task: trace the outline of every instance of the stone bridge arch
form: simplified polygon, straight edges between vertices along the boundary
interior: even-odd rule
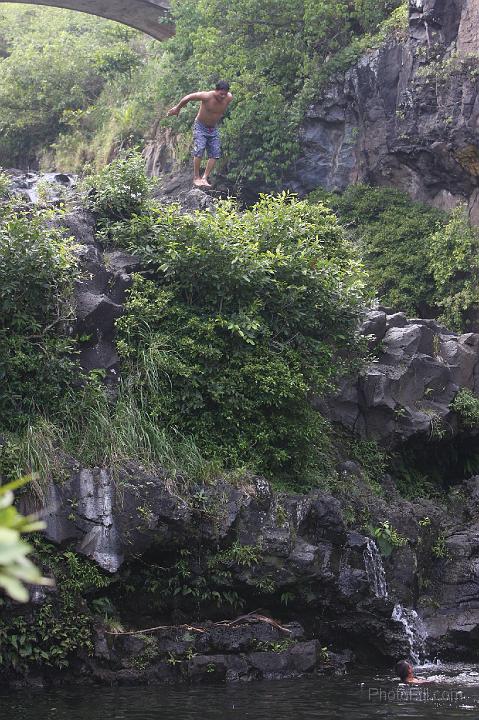
[[[169,0],[44,0],[40,2],[35,0],[13,0],[16,3],[57,7],[74,10],[99,16],[119,22],[142,31],[159,40],[163,40],[172,36],[175,31],[174,24],[167,22],[169,16],[170,4]],[[0,0],[0,4],[6,2],[11,2],[12,0]]]

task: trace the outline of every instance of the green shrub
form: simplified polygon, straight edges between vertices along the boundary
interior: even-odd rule
[[[51,584],[50,580],[45,579],[28,557],[33,549],[23,538],[25,534],[44,529],[45,523],[32,516],[25,517],[19,513],[14,506],[14,496],[13,491],[30,481],[28,477],[0,486],[0,589],[18,602],[28,602],[29,596],[25,583],[47,585]]]
[[[75,366],[71,356],[74,346],[69,334],[69,325],[73,319],[72,300],[76,266],[71,240],[64,237],[61,231],[48,224],[51,216],[41,212],[17,213],[9,206],[3,208],[0,218],[0,429],[14,429],[22,426],[40,410],[54,411],[72,380]]]
[[[435,558],[440,559],[449,558],[450,554],[447,545],[447,539],[444,533],[442,531],[437,537],[431,549],[431,553]]]
[[[193,437],[207,457],[218,457],[229,467],[246,464],[260,471],[301,477],[308,466],[318,466],[329,452],[328,423],[310,407],[310,395],[330,391],[338,374],[351,365],[350,357],[360,355],[355,330],[363,295],[363,274],[333,215],[322,206],[315,207],[286,196],[264,197],[253,207],[240,215],[229,201],[219,205],[216,212],[185,216],[174,206],[109,227],[109,239],[138,254],[155,274],[155,280],[137,276],[128,298],[125,315],[118,322],[118,345],[125,372],[129,374],[149,416],[163,427],[176,429],[183,435]]]
[[[460,206],[451,212],[447,224],[439,228],[428,240],[427,246],[429,261],[429,267],[436,285],[436,301],[442,312],[441,319],[449,326],[459,331],[468,326],[472,311],[477,311],[479,304],[479,234],[476,228],[470,226],[466,207]]]
[[[387,469],[387,463],[388,457],[386,451],[378,445],[377,441],[371,440],[366,440],[353,437],[349,437],[337,431],[335,436],[339,451],[343,456],[347,457],[356,462],[360,465],[364,479],[376,494],[381,495],[382,493],[381,481]]]
[[[451,404],[451,409],[456,412],[463,427],[471,429],[479,427],[479,397],[469,390],[463,387],[457,394]]]
[[[145,174],[144,169],[144,160],[141,153],[130,150],[122,153],[98,173],[88,176],[83,183],[84,190],[87,194],[87,203],[89,207],[98,217],[100,221],[126,219],[136,214],[140,214],[145,211],[152,184]]]
[[[9,176],[0,169],[0,201],[4,200],[8,197],[11,183]]]
[[[412,315],[437,317],[450,328],[460,331],[468,327],[479,305],[479,237],[476,229],[471,227],[464,207],[459,207],[448,214],[417,202],[412,202],[408,194],[391,188],[374,188],[362,185],[353,185],[340,195],[318,190],[309,195],[310,202],[324,202],[334,209],[358,246],[373,285],[383,303]]]
[[[419,203],[414,203],[406,193],[390,188],[373,188],[362,185],[352,185],[340,196],[321,191],[310,194],[310,198],[313,202],[318,199],[327,202],[337,213],[342,224],[347,226],[352,237],[358,245],[373,286],[384,304],[413,315],[425,315],[438,314],[435,282],[430,266],[429,239],[439,225],[444,224],[446,217],[444,213]]]
[[[375,528],[370,528],[370,533],[375,540],[383,557],[390,557],[394,549],[405,546],[407,543],[407,538],[400,535],[396,528],[390,525],[389,521],[385,521]]]

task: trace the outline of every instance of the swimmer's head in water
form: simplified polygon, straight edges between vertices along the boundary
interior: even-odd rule
[[[395,670],[396,674],[400,677],[400,679],[404,681],[408,678],[412,676],[413,672],[412,666],[406,660],[402,660],[397,662],[395,666]]]

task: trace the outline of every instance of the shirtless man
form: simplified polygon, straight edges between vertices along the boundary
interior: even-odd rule
[[[211,187],[209,177],[221,152],[219,131],[217,126],[233,98],[229,90],[229,84],[223,80],[216,84],[215,90],[192,93],[182,98],[179,103],[168,111],[167,116],[178,115],[186,104],[192,101],[200,101],[201,103],[193,128],[194,146],[193,150],[194,164],[194,177],[193,182],[195,186]],[[206,148],[208,160],[203,177],[200,176],[201,160]]]

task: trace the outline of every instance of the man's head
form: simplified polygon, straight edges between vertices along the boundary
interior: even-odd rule
[[[215,89],[216,93],[223,98],[227,97],[230,87],[229,83],[225,81],[220,81],[216,84]]]
[[[396,673],[403,682],[413,675],[413,669],[410,663],[405,660],[401,660],[396,663],[395,668]]]

